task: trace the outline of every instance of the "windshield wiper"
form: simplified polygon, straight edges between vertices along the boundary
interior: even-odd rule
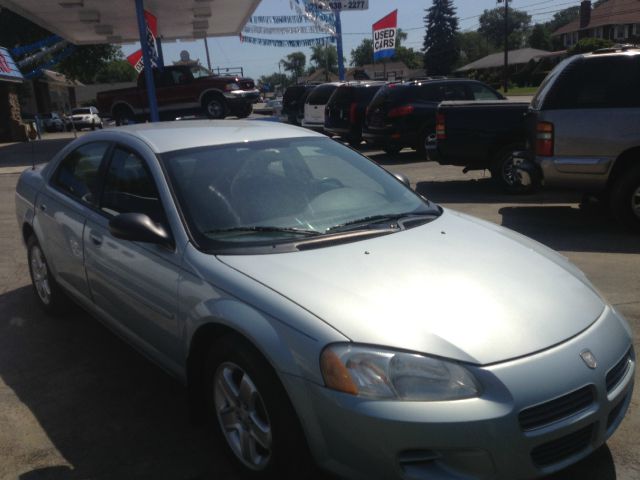
[[[241,232],[264,232],[287,233],[292,233],[307,236],[313,236],[320,235],[321,232],[314,230],[310,230],[292,227],[261,226],[247,226],[245,227],[234,227],[230,228],[209,230],[204,232],[204,234],[209,234]]]
[[[409,217],[431,217],[435,214],[426,212],[422,213],[408,212],[410,213],[389,214],[385,214],[369,216],[347,222],[328,228],[325,232],[330,232],[350,230],[353,227],[358,228],[362,226],[366,226],[378,223],[395,221]]]

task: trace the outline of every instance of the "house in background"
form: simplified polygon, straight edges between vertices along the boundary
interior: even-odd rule
[[[611,40],[620,43],[634,43],[640,41],[640,1],[626,0],[610,0],[592,9],[591,0],[581,1],[579,18],[553,32],[553,36],[560,36],[563,46],[570,48],[583,38],[599,38]]]

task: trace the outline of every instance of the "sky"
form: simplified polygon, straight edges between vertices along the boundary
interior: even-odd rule
[[[341,13],[343,36],[343,53],[348,66],[350,51],[358,46],[364,38],[370,38],[372,24],[395,9],[398,9],[398,26],[409,34],[403,45],[417,50],[421,50],[425,31],[424,24],[425,9],[432,5],[432,0],[369,0],[369,9],[364,11],[350,11]],[[311,48],[284,48],[241,43],[238,37],[209,37],[208,42],[212,67],[243,67],[244,75],[256,79],[263,75],[278,71],[279,60],[296,51],[303,51],[307,56],[308,65]],[[579,0],[510,0],[511,7],[529,12],[533,17],[533,22],[545,21],[552,16],[554,11],[581,4]],[[459,21],[460,30],[474,30],[478,28],[478,20],[483,11],[503,4],[497,4],[495,0],[455,0],[454,4]],[[187,50],[192,59],[199,59],[203,65],[207,64],[203,38],[195,41],[163,43],[163,52],[166,65],[178,59],[182,50]],[[253,15],[294,15],[288,0],[263,0]],[[309,38],[314,35],[271,35],[264,38],[286,39]],[[123,50],[126,56],[140,48],[136,45],[123,45]],[[159,26],[161,34],[161,19],[159,19]]]

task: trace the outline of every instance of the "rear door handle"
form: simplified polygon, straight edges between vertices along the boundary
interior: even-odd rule
[[[93,243],[98,246],[102,244],[102,238],[94,234],[90,234],[90,237]]]

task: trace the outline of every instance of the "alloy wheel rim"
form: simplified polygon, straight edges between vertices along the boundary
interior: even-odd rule
[[[217,100],[212,100],[214,101],[209,102],[207,106],[208,111],[210,115],[216,117],[220,116],[222,110],[222,106],[220,104]]]
[[[37,245],[32,248],[31,261],[30,261],[32,276],[34,285],[39,297],[44,304],[48,305],[51,300],[51,289],[48,276],[48,269],[41,250]]]
[[[230,362],[225,362],[219,366],[215,373],[214,380],[214,401],[218,422],[227,442],[238,459],[246,466],[255,471],[262,470],[267,467],[272,454],[272,435],[271,424],[262,397],[248,374],[239,366]]]
[[[638,186],[632,194],[631,197],[631,206],[632,210],[636,217],[640,219],[640,186]]]
[[[502,167],[502,176],[504,180],[507,185],[512,186],[516,184],[517,182],[516,170],[513,155],[509,155],[509,157],[503,162]]]

